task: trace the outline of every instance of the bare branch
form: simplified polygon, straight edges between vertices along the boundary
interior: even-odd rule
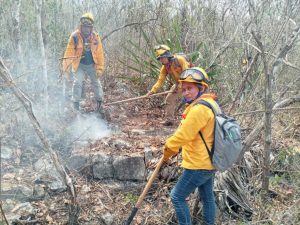
[[[257,124],[245,140],[243,144],[243,150],[241,151],[245,152],[248,151],[252,144],[257,138],[260,134],[261,131],[264,127],[264,116]],[[293,104],[297,102],[300,102],[300,95],[294,97],[288,98],[276,103],[273,107],[272,110],[276,110],[278,108],[282,108]]]
[[[127,24],[124,25],[120,27],[115,29],[115,30],[110,31],[106,36],[105,34],[102,38],[102,42],[103,41],[115,32],[116,32],[127,27],[137,25],[143,25],[148,23],[152,21],[156,21],[158,19],[156,18],[154,19],[150,19],[146,21],[142,22],[135,22]]]
[[[243,90],[248,78],[251,73],[250,73],[252,70],[258,58],[260,53],[257,53],[247,69],[240,85],[238,91],[235,96],[228,113],[230,114],[230,113],[234,107],[240,95]]]
[[[0,201],[0,208],[2,217],[3,217],[6,224],[7,225],[9,225],[8,221],[5,215],[4,211],[2,207],[2,201]]]
[[[213,59],[209,64],[208,68],[205,69],[207,69],[211,67],[215,62],[228,48],[231,42],[234,40],[239,27],[237,27],[232,38],[225,43],[224,44],[219,50],[219,52],[215,55]]]
[[[254,110],[256,111],[252,111],[237,113],[232,115],[232,116],[236,116],[250,114],[263,113],[267,112],[264,110]],[[300,109],[300,107],[289,107],[287,108],[282,108],[272,109],[273,114],[274,113],[279,111],[283,111],[287,110],[287,111],[291,110],[295,110]]]

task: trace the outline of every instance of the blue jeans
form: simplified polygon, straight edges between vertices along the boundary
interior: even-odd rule
[[[180,225],[192,225],[190,213],[188,205],[186,202],[186,198],[197,188],[201,199],[203,204],[203,214],[204,224],[213,225],[215,222],[216,207],[214,194],[213,191],[213,187],[215,171],[205,170],[194,170],[184,169],[183,173],[174,187],[171,192],[171,199],[177,215],[178,221]]]

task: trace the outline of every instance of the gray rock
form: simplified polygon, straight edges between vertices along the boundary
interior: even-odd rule
[[[23,202],[25,203],[21,203],[15,206],[8,215],[7,218],[10,221],[17,220],[22,216],[26,216],[32,214],[36,214],[37,210],[28,202]]]
[[[11,211],[15,206],[16,205],[20,203],[16,200],[14,199],[6,199],[5,201],[4,199],[2,206],[4,211],[7,212]]]
[[[20,184],[14,183],[13,183],[10,181],[3,181],[1,184],[1,192],[2,190],[1,197],[2,199],[9,198],[12,196],[16,199],[18,200],[27,201],[32,198],[33,192],[33,190],[31,186],[25,183]]]
[[[72,169],[77,170],[75,171],[79,171],[81,170],[87,166],[88,166],[88,157],[87,155],[83,155],[80,154],[76,155],[72,155],[67,162],[68,166]]]
[[[117,149],[118,150],[125,149],[129,149],[131,148],[131,144],[129,144],[129,143],[125,141],[120,139],[115,139],[117,140],[111,140],[109,144],[113,147]]]
[[[51,191],[56,192],[61,192],[65,191],[67,187],[66,186],[62,180],[63,179],[58,179],[56,180],[51,182],[48,186]]]
[[[116,157],[113,163],[113,165],[115,172],[115,178],[121,180],[131,180],[144,181],[145,177],[145,165],[143,157],[129,157],[119,156],[117,157]]]
[[[11,159],[13,155],[14,152],[15,151],[7,146],[1,146],[1,158],[4,159]]]
[[[114,169],[112,165],[112,157],[108,155],[102,154],[97,154],[99,155],[95,155],[92,160],[93,162],[92,170],[93,172],[93,177],[99,179],[104,179],[113,178],[114,176]]]
[[[152,149],[148,146],[147,145],[144,149],[145,164],[149,163],[153,158]]]
[[[19,185],[18,187],[21,192],[24,196],[31,197],[33,194],[33,189],[34,188],[23,185]]]
[[[33,192],[33,197],[36,199],[40,199],[44,197],[45,195],[45,191],[43,186],[39,184],[35,184]]]
[[[106,225],[112,225],[114,220],[114,216],[108,212],[103,215],[101,215],[101,217],[103,221],[105,224]]]
[[[47,158],[42,158],[34,164],[34,168],[36,172],[37,171],[36,181],[40,182],[38,183],[43,183],[48,186],[50,190],[56,192],[60,192],[66,190],[66,186],[63,179],[56,169],[56,168],[51,161]]]

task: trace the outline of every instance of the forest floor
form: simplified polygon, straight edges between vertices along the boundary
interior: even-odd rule
[[[106,152],[111,154],[132,155],[143,155],[146,147],[152,149],[153,159],[150,163],[146,165],[148,173],[154,169],[156,163],[162,155],[162,149],[166,139],[169,136],[176,130],[180,120],[180,112],[177,116],[177,123],[172,126],[167,127],[162,125],[164,111],[162,105],[165,96],[157,96],[152,98],[147,98],[136,101],[108,106],[104,107],[110,115],[109,127],[116,132],[112,132],[110,136],[97,139],[85,150],[88,154],[97,151]],[[95,180],[86,175],[80,173],[72,172],[72,178],[76,188],[78,205],[80,209],[79,224],[121,225],[127,219],[130,214],[133,207],[144,187],[146,183],[132,182],[120,182],[113,180]],[[164,224],[173,225],[177,224],[171,202],[170,201],[169,193],[176,180],[165,174],[160,174],[153,184],[131,225],[160,225]],[[51,194],[42,200],[30,202],[34,207],[38,209],[35,219],[40,222],[34,224],[66,224],[68,220],[69,206],[71,205],[70,198],[66,192],[56,194]],[[288,210],[289,206],[299,205],[299,201],[300,197],[295,198],[294,194],[299,192],[288,186],[285,193],[281,194],[268,205],[274,209],[264,208],[273,218],[266,216],[260,216],[266,218],[263,223],[257,222],[253,222],[253,224],[277,224],[280,219],[276,218],[276,212]],[[105,91],[105,104],[120,100],[136,97],[134,93],[128,90],[112,87]],[[241,218],[231,218],[219,213],[218,220],[218,225],[251,224]],[[120,139],[130,144],[130,148],[122,148],[117,151],[106,143],[113,139]],[[172,165],[164,165],[164,171],[170,174],[178,174],[179,170],[177,166],[178,162],[175,159]],[[84,111],[89,112],[95,108],[93,101],[87,97],[87,101],[82,104]],[[194,194],[187,200],[192,210],[196,196]],[[253,204],[258,200],[254,197],[250,200]],[[253,210],[261,210],[259,206],[255,206]],[[299,210],[294,213],[300,214]],[[258,211],[253,213],[259,215]]]
[[[110,120],[108,124],[117,133],[112,133],[109,137],[105,137],[94,141],[91,147],[84,150],[87,154],[99,151],[109,154],[120,154],[129,156],[134,155],[144,155],[144,150],[146,146],[151,149],[153,157],[152,163],[146,164],[148,172],[155,169],[155,165],[161,156],[165,139],[174,132],[180,120],[180,116],[178,114],[177,123],[171,126],[166,126],[162,125],[163,119],[163,109],[162,104],[165,96],[158,96],[151,98],[147,98],[136,101],[108,106],[103,107],[109,114]],[[78,198],[78,202],[81,210],[79,220],[79,224],[120,224],[126,220],[130,214],[135,202],[144,187],[145,183],[127,182],[120,182],[113,180],[106,180],[102,181],[89,179],[81,174],[73,174],[77,190]],[[166,183],[163,180],[157,179],[150,190],[141,208],[138,212],[132,224],[166,224],[166,219],[171,221],[173,217],[171,210],[166,212],[164,211],[170,209],[170,201],[168,194],[172,182]],[[41,211],[41,218],[47,222],[57,224],[57,221],[67,221],[67,210],[66,206],[69,202],[68,197],[63,193],[58,195],[53,196],[49,199],[41,201],[36,203]],[[108,103],[133,97],[137,97],[127,92],[121,99],[117,89],[109,89],[112,91],[106,93],[106,98],[105,103]],[[106,143],[112,139],[116,139],[124,141],[130,144],[130,148],[126,148],[118,149],[118,152]],[[89,112],[95,108],[94,103],[88,100],[82,104],[84,111]],[[174,166],[168,165],[170,169],[174,170]],[[65,222],[59,222],[60,225]]]

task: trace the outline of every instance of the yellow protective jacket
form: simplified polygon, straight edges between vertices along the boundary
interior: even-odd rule
[[[83,44],[83,39],[81,35],[81,33],[79,29],[78,29],[74,32],[73,32],[69,38],[65,53],[64,52],[63,66],[63,70],[64,74],[69,72],[72,67],[72,72],[76,72],[79,66],[84,47]],[[95,63],[95,67],[97,72],[97,75],[101,74],[104,70],[104,58],[103,49],[101,41],[99,34],[94,31],[93,31],[91,35],[90,34],[89,43],[91,48],[93,59]]]
[[[178,153],[180,147],[182,147],[182,158],[183,158],[181,166],[187,169],[198,169],[213,170],[215,169],[211,162],[210,158],[204,143],[199,134],[200,130],[207,144],[209,149],[211,149],[214,139],[214,126],[215,122],[214,115],[211,109],[201,104],[194,105],[202,99],[209,102],[214,107],[218,110],[218,106],[214,100],[214,95],[210,94],[204,94],[187,106],[183,114],[182,119],[180,125],[172,136],[166,140],[165,148],[167,148],[173,152],[174,154]]]
[[[169,69],[167,65],[163,65],[160,70],[160,73],[157,81],[153,86],[151,90],[152,93],[156,93],[161,87],[164,83],[168,74],[173,78],[176,83],[178,83],[178,82],[180,75],[184,70],[189,68],[190,67],[190,63],[188,62],[184,56],[176,55],[175,54],[174,59],[170,64]]]

